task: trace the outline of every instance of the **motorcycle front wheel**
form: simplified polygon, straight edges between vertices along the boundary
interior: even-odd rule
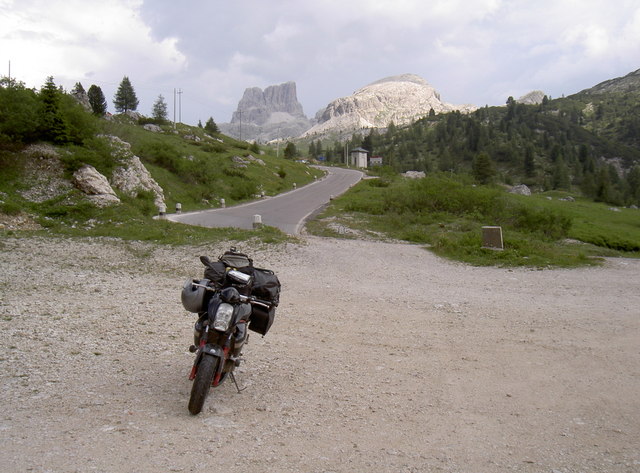
[[[201,360],[198,366],[197,373],[193,383],[188,407],[189,411],[192,415],[196,415],[201,412],[203,406],[213,380],[219,360],[217,357],[205,355]]]

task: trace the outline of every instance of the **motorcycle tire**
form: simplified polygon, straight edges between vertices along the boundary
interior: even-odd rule
[[[197,373],[192,386],[191,394],[188,406],[189,411],[192,415],[196,415],[201,412],[206,398],[212,384],[219,360],[217,357],[204,355],[198,366]]]

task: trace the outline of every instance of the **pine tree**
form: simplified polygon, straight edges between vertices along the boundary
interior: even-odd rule
[[[104,95],[100,87],[95,85],[91,85],[87,93],[92,110],[94,114],[102,117],[106,114],[107,110],[107,103]]]
[[[152,116],[154,120],[155,120],[161,124],[167,122],[167,103],[161,93],[155,102],[153,106],[152,112]]]
[[[206,122],[204,128],[207,131],[211,133],[219,133],[219,129],[217,125],[212,117],[210,117]]]
[[[609,172],[608,166],[601,166],[598,172],[595,183],[595,200],[603,202],[611,202],[612,197],[611,178]]]
[[[137,109],[139,102],[137,98],[133,87],[128,77],[124,76],[114,97],[113,103],[116,111],[121,113],[125,113],[129,111],[134,111]]]
[[[627,182],[627,186],[629,195],[629,199],[636,205],[640,205],[640,165],[635,165],[628,173],[626,178]]]
[[[284,150],[284,157],[287,159],[293,159],[297,156],[297,151],[295,145],[291,142],[287,142],[287,144]]]
[[[525,150],[524,163],[524,172],[527,177],[535,177],[535,170],[534,151],[531,146],[527,146]]]
[[[552,177],[553,181],[552,185],[554,189],[564,189],[568,190],[570,187],[570,181],[568,169],[564,162],[562,156],[558,156],[554,165],[553,170],[553,175]]]
[[[476,180],[482,184],[486,184],[489,183],[495,174],[495,169],[492,161],[488,154],[484,152],[477,155],[473,162],[473,173]]]
[[[41,138],[56,143],[65,143],[69,141],[69,127],[60,109],[60,91],[56,86],[50,75],[41,90],[39,96],[42,106],[40,112],[40,121],[39,126]]]
[[[84,94],[85,93],[85,89],[84,88],[80,82],[77,82],[71,92],[72,95]]]

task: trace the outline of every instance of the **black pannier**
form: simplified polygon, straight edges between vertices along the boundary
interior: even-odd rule
[[[268,309],[256,304],[252,304],[252,314],[250,320],[249,329],[264,336],[268,332],[274,321],[276,308],[279,303],[279,298],[281,285],[277,277],[273,271],[267,269],[257,268],[243,268],[242,271],[253,275],[252,291],[251,294],[258,299],[269,302],[272,306]]]
[[[277,306],[279,303],[279,298],[281,287],[281,285],[278,278],[273,271],[267,269],[257,268],[253,268],[252,275],[253,273],[252,295],[259,299],[266,300]]]
[[[268,309],[257,305],[253,305],[251,319],[250,317],[249,329],[264,336],[269,330],[274,321],[276,308],[275,305]]]

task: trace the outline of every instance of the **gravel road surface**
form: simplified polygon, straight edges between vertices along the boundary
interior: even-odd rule
[[[603,267],[569,270],[475,268],[441,260],[418,246],[395,243],[302,237],[300,243],[268,248],[239,244],[238,248],[253,255],[256,265],[275,269],[284,287],[274,328],[263,338],[252,332],[237,379],[246,389],[239,395],[231,382],[212,391],[200,416],[187,413],[193,317],[182,308],[178,295],[184,279],[202,274],[198,255],[219,256],[229,245],[172,248],[107,239],[6,238],[0,241],[0,444],[0,469],[4,472],[432,472],[639,472],[640,464],[640,260],[609,259]]]

